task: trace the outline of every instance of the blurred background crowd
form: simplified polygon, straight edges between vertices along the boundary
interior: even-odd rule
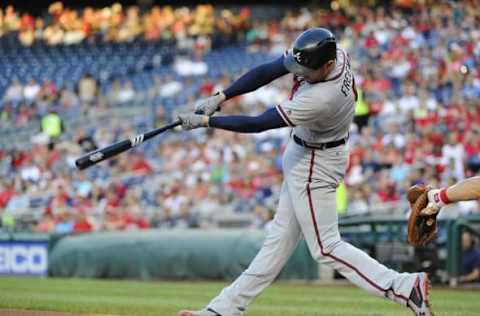
[[[74,169],[74,160],[83,153],[171,121],[180,110],[191,109],[195,100],[221,90],[251,67],[280,56],[302,30],[314,26],[323,26],[333,30],[341,47],[349,53],[360,93],[349,141],[351,154],[345,182],[337,190],[338,211],[343,217],[371,213],[406,214],[405,191],[412,184],[420,182],[442,187],[477,174],[480,169],[480,14],[477,1],[451,2],[438,1],[427,6],[407,1],[385,7],[351,6],[344,8],[334,0],[330,8],[315,7],[298,9],[233,8],[223,9],[208,5],[186,8],[156,7],[146,10],[114,4],[109,7],[72,9],[55,2],[43,15],[35,16],[7,7],[0,10],[0,68],[4,76],[0,80],[0,134],[0,212],[4,228],[63,233],[152,228],[237,226],[259,228],[267,226],[274,213],[281,183],[281,155],[291,132],[287,128],[254,135],[241,135],[218,130],[173,131],[114,159],[82,172]],[[288,75],[256,92],[227,101],[222,112],[256,114],[288,97],[293,79]],[[479,211],[478,200],[449,206],[444,216],[456,216]]]
[[[124,8],[119,2],[103,8],[88,7],[81,9],[74,9],[66,7],[62,2],[54,2],[48,8],[48,14],[43,16],[34,16],[28,12],[17,12],[13,6],[8,6],[0,11],[0,35],[14,33],[22,45],[31,46],[36,42],[43,42],[49,45],[68,45],[77,44],[83,41],[93,41],[126,42],[135,40],[140,38],[152,41],[163,39],[171,39],[180,40],[187,37],[206,36],[199,41],[210,41],[209,37],[221,32],[236,38],[238,32],[245,31],[249,22],[251,13],[249,9],[244,8],[235,13],[230,10],[226,9],[216,13],[212,5],[199,5],[193,8],[165,6],[155,6],[146,11],[141,11],[139,6],[131,6]]]

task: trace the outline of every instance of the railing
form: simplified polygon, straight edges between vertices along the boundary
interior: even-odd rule
[[[447,262],[447,270],[449,273],[449,285],[454,287],[458,285],[458,279],[460,276],[462,263],[462,233],[466,230],[478,238],[480,237],[480,215],[470,215],[450,221],[448,228],[447,253],[448,253]]]

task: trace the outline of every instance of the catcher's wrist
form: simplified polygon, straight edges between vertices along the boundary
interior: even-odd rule
[[[438,207],[442,207],[447,204],[452,203],[452,201],[448,198],[446,193],[447,189],[448,188],[441,188],[443,189],[438,189],[430,190],[428,193],[428,200],[434,205]]]
[[[442,188],[439,193],[439,197],[441,201],[445,204],[449,204],[453,202],[448,198],[447,193],[447,189],[449,188]]]

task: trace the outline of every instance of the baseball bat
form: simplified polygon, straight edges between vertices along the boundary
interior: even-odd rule
[[[143,134],[139,134],[135,136],[125,140],[120,141],[106,147],[95,150],[84,155],[76,160],[75,163],[76,167],[80,170],[85,169],[102,161],[110,158],[128,150],[139,145],[145,141],[155,137],[155,136],[175,127],[181,125],[181,121],[177,120],[172,123],[162,127],[155,129],[149,131]]]

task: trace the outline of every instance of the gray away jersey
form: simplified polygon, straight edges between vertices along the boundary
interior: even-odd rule
[[[297,77],[290,98],[279,105],[275,107],[288,126],[294,127],[294,134],[309,143],[323,143],[338,140],[346,137],[354,115],[356,95],[355,85],[348,55],[342,50],[338,48],[336,68],[329,74],[325,81],[311,84],[302,79]]]

